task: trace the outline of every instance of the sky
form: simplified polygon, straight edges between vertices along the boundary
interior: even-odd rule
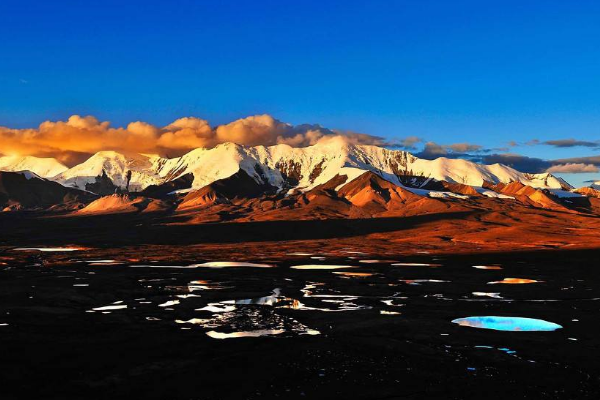
[[[71,115],[93,116],[99,124],[106,121],[126,135],[130,122],[143,121],[146,134],[155,140],[172,149],[183,143],[213,143],[219,136],[217,127],[250,117],[268,115],[271,129],[282,129],[278,122],[290,123],[294,128],[283,133],[287,140],[300,132],[299,145],[307,145],[305,124],[317,124],[335,132],[370,135],[386,146],[406,149],[424,157],[463,157],[482,162],[505,162],[523,170],[539,172],[550,168],[578,186],[591,179],[600,179],[600,1],[435,1],[431,0],[305,1],[154,1],[65,1],[0,0],[0,124],[7,132],[0,141],[0,152],[34,129],[37,136],[44,121],[50,121],[54,130],[67,125]],[[185,122],[202,130],[178,134],[172,122],[193,116]],[[197,141],[198,135],[209,135],[208,142]],[[281,132],[264,136],[273,142]],[[28,142],[19,147],[21,151],[34,145]]]

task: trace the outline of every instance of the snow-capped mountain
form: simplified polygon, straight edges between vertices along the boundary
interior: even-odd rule
[[[157,185],[174,180],[187,174],[193,174],[192,189],[198,189],[243,170],[259,184],[268,185],[283,191],[297,190],[305,192],[317,186],[328,182],[338,175],[347,177],[347,183],[369,171],[396,185],[418,188],[433,180],[443,181],[481,187],[487,184],[518,182],[537,188],[568,190],[573,188],[565,181],[550,174],[526,174],[501,164],[484,165],[461,159],[440,158],[433,160],[420,159],[405,151],[391,150],[375,146],[350,144],[340,136],[319,142],[312,146],[297,148],[282,144],[267,147],[263,146],[246,147],[231,143],[225,143],[209,149],[199,148],[177,158],[167,159],[155,155],[125,154],[112,151],[104,151],[97,153],[84,162],[61,172],[52,178],[66,186],[84,189],[104,173],[118,187],[132,191],[140,191],[151,185]]]
[[[5,156],[0,158],[0,171],[14,172],[21,171],[30,171],[44,178],[50,178],[67,170],[69,168],[53,158],[41,158],[30,156]]]
[[[137,154],[124,154],[113,151],[102,151],[95,154],[86,161],[67,170],[53,177],[52,179],[69,187],[75,187],[86,191],[86,185],[96,182],[96,178],[104,173],[112,180],[113,184],[123,189],[129,188],[130,191],[139,191],[150,185],[162,183],[164,180],[157,173],[157,162],[161,160],[159,156],[152,156]],[[131,174],[130,179],[128,179],[130,172]]]
[[[435,160],[419,159],[407,151],[390,150],[375,146],[350,144],[340,136],[308,147],[296,148],[283,144],[266,147],[262,146],[246,147],[230,143],[221,144],[211,149],[196,149],[179,158],[171,159],[156,159],[154,163],[159,168],[153,171],[166,180],[171,180],[189,173],[194,175],[193,188],[201,188],[217,180],[228,177],[242,169],[259,183],[266,184],[282,189],[295,189],[307,191],[317,186],[328,182],[337,175],[344,175],[348,177],[348,182],[360,176],[366,171],[370,171],[395,184],[417,187],[422,186],[432,179],[481,187],[486,182],[492,184],[518,181],[531,187],[568,190],[573,189],[567,182],[548,173],[538,174],[525,174],[502,164],[483,165],[460,159],[439,158]]]

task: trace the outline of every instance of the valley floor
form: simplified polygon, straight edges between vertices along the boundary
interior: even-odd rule
[[[511,208],[488,209],[476,207],[453,207],[425,214],[384,216],[376,218],[338,218],[320,219],[318,214],[307,212],[301,214],[277,210],[272,213],[253,213],[249,216],[234,210],[228,210],[231,221],[203,222],[202,218],[211,218],[204,212],[194,212],[191,216],[167,213],[90,215],[19,213],[0,213],[0,248],[29,246],[74,245],[101,249],[102,252],[134,253],[143,248],[144,254],[174,254],[186,258],[201,252],[208,255],[231,254],[243,258],[253,258],[258,255],[277,256],[300,248],[312,252],[334,251],[349,246],[368,253],[413,254],[423,252],[434,254],[480,253],[553,249],[562,250],[600,248],[600,216],[528,207],[518,205]]]
[[[73,252],[44,252],[14,249],[2,251],[0,270],[0,379],[3,399],[41,398],[46,399],[256,399],[265,398],[439,399],[520,398],[545,399],[597,399],[600,394],[600,371],[597,360],[600,343],[596,331],[600,293],[595,262],[599,251],[552,251],[448,256],[407,256],[389,251],[361,253],[355,247],[325,252],[297,246],[295,256],[273,244],[245,257],[275,266],[271,268],[177,268],[214,259],[236,261],[241,253],[204,251],[192,253],[169,252],[169,247],[120,250],[81,249]],[[503,332],[459,326],[450,322],[457,318],[484,315],[517,316],[547,320],[564,327],[555,332]],[[305,264],[356,266],[346,270],[299,270],[290,267]],[[519,285],[488,284],[509,277],[528,278],[539,282]],[[474,264],[501,267],[493,270],[475,269]],[[245,332],[264,337],[234,337]]]
[[[600,344],[596,330],[600,298],[597,262],[600,256],[599,218],[533,209],[527,213],[503,214],[471,210],[401,217],[317,220],[247,221],[187,225],[167,214],[140,215],[66,216],[12,213],[0,214],[0,347],[0,385],[3,399],[39,398],[48,399],[254,399],[267,398],[438,399],[513,398],[550,399],[597,399],[600,394],[600,371],[597,361]],[[543,319],[563,326],[555,332],[504,332],[459,326],[450,322],[457,318],[489,315]],[[339,270],[295,269],[297,265],[342,266]],[[260,264],[220,269],[216,261]],[[495,283],[508,278],[532,280],[522,284]]]

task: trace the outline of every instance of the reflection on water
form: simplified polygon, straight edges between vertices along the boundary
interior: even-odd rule
[[[398,299],[406,300],[408,298],[406,297],[402,297],[400,298],[386,299],[382,299],[381,302],[386,305],[392,307],[401,307],[405,305],[406,304],[394,304],[394,301]]]
[[[336,271],[332,273],[335,274],[347,277],[368,277],[376,275],[374,273],[356,272],[344,272]]]
[[[360,297],[360,296],[336,293],[332,293],[329,291],[324,283],[314,282],[309,282],[300,290],[303,294],[303,298],[307,298],[315,305],[307,305],[297,301],[294,304],[294,309],[306,311],[340,312],[372,309],[371,306],[355,304]],[[323,303],[326,303],[327,307],[323,307]],[[326,293],[321,293],[322,290]]]
[[[277,288],[273,290],[272,295],[251,299],[247,299],[229,300],[221,302],[221,304],[226,304],[249,305],[266,305],[271,306],[278,302],[282,300],[281,289]]]
[[[430,279],[404,279],[399,281],[411,285],[418,285],[422,283],[444,283],[451,282],[446,280]]]
[[[190,282],[187,286],[189,292],[208,290],[219,290],[231,288],[232,287],[224,286],[218,282],[214,282],[206,280],[195,280]]]
[[[223,328],[225,332],[233,327],[237,331],[229,333],[220,331],[212,331],[209,336],[218,339],[240,337],[249,337],[264,336],[266,331],[269,335],[286,333],[315,335],[321,333],[315,329],[311,329],[287,315],[281,315],[276,311],[276,307],[297,310],[303,305],[298,301],[281,295],[280,289],[274,289],[271,295],[252,299],[227,300],[217,303],[210,303],[206,306],[195,311],[204,311],[213,313],[210,318],[194,318],[187,320],[176,320],[175,323],[185,323],[210,329]]]
[[[261,264],[245,262],[223,261],[216,261],[214,262],[207,262],[198,264],[186,265],[141,265],[129,265],[129,267],[136,268],[150,268],[173,269],[184,269],[207,268],[234,268],[238,267],[257,268],[272,268],[276,266],[269,264]]]
[[[160,307],[169,307],[171,306],[180,304],[180,301],[178,300],[172,300],[168,301],[165,301],[167,302],[157,305]]]
[[[13,250],[20,251],[30,251],[51,252],[69,252],[83,250],[82,248],[70,247],[25,247],[21,248],[16,248]]]
[[[257,337],[278,335],[283,333],[286,331],[282,329],[278,329],[274,330],[265,330],[245,331],[226,333],[214,331],[209,331],[205,334],[212,338],[217,339],[241,338],[246,337]]]
[[[482,316],[472,316],[474,317],[461,318],[451,321],[461,326],[502,331],[554,331],[562,328],[562,326],[545,320],[519,317]]]
[[[176,323],[181,324],[187,324],[204,325],[210,322],[212,320],[208,319],[202,319],[196,318],[192,318],[188,320],[175,320]]]
[[[479,346],[474,346],[474,348],[483,349],[496,349],[509,355],[516,355],[517,352],[508,348],[504,347],[499,348],[495,348],[491,346],[483,345],[477,345]]]
[[[151,268],[172,269],[182,269],[197,268],[193,266],[173,265],[146,265],[140,264],[138,265],[129,265],[130,268]]]
[[[204,263],[191,265],[190,267],[205,268],[230,268],[239,267],[260,268],[272,268],[276,266],[269,264],[261,264],[246,262],[224,261],[214,261],[212,262],[206,262]]]
[[[111,305],[94,308],[90,311],[109,311],[122,309],[126,309],[128,306],[124,304],[117,304],[115,305]]]
[[[118,265],[123,265],[124,263],[125,262],[114,260],[109,259],[105,260],[87,260],[88,265],[91,266],[102,266],[107,265],[105,266]]]
[[[448,311],[470,302],[469,306],[487,306],[499,313],[507,312],[511,303],[525,306],[533,302],[570,302],[572,297],[565,298],[566,291],[578,300],[599,300],[574,292],[590,282],[571,280],[561,285],[549,299],[528,298],[527,287],[514,287],[504,299],[500,292],[471,291],[486,288],[481,286],[482,273],[468,269],[501,270],[500,265],[475,265],[471,262],[459,265],[446,259],[429,258],[420,263],[398,262],[386,259],[400,256],[393,254],[373,254],[366,257],[358,251],[358,260],[351,261],[346,254],[336,260],[338,252],[293,253],[305,258],[289,257],[287,262],[269,254],[256,259],[262,263],[239,261],[212,261],[195,264],[181,259],[135,260],[114,252],[104,255],[94,250],[85,255],[91,259],[76,258],[77,268],[71,267],[77,255],[12,253],[28,260],[22,264],[30,269],[34,260],[38,267],[50,265],[62,267],[50,277],[60,279],[73,295],[96,302],[81,308],[87,312],[108,314],[116,310],[127,310],[96,318],[103,320],[141,312],[146,321],[163,321],[158,324],[189,330],[218,339],[270,336],[285,337],[301,335],[314,335],[334,329],[337,321],[375,318],[381,324],[402,323],[418,313],[424,321],[430,311],[434,315],[441,300],[448,301]],[[560,325],[548,321],[517,317],[480,316],[454,319],[452,323],[464,326],[504,331],[549,331],[560,329]],[[95,297],[99,279],[127,272],[136,289],[123,291],[121,285],[115,285],[123,301],[93,308],[103,297]],[[526,284],[543,282],[526,278],[505,278],[488,284]],[[269,271],[217,270],[221,268],[273,268],[278,265],[292,266]],[[80,248],[48,248],[20,248],[24,250],[49,251],[74,251]],[[101,268],[96,266],[122,264],[141,269],[135,271],[119,268]],[[326,255],[331,265],[313,261]],[[492,290],[510,291],[507,287],[486,287]],[[419,268],[442,266],[444,262],[444,269]],[[54,268],[40,268],[46,274]],[[512,350],[500,348],[504,353],[511,354]],[[342,312],[336,317],[324,314]],[[449,282],[451,278],[454,284],[436,285]],[[69,260],[61,266],[60,259]],[[526,315],[526,308],[518,308]],[[127,265],[131,262],[141,263],[136,265]]]
[[[501,281],[496,281],[488,282],[488,284],[527,284],[543,282],[544,281],[532,280],[534,279],[514,278],[505,278]]]
[[[214,313],[219,313],[230,312],[236,310],[235,306],[223,304],[226,302],[222,302],[220,303],[210,303],[206,306],[195,310],[198,311],[206,311]]]
[[[433,267],[437,267],[441,266],[441,264],[429,263],[393,263],[392,266],[416,266]]]
[[[292,266],[291,269],[304,270],[330,270],[341,269],[356,268],[356,266],[340,265],[322,265],[318,264],[320,265],[300,265]]]
[[[502,299],[502,296],[501,298],[500,293],[482,292],[473,292],[471,293],[475,296],[482,297],[488,297],[498,299]]]
[[[368,259],[361,259],[363,260],[359,260],[359,263],[371,264],[382,263],[394,263],[398,261],[394,260],[386,260]]]
[[[493,266],[495,265],[489,266],[480,265],[476,265],[472,267],[474,268],[484,270],[502,270],[502,267],[500,266]]]
[[[369,306],[363,305],[359,305],[352,301],[350,301],[354,298],[346,298],[342,299],[332,299],[320,300],[324,303],[328,303],[332,306],[330,307],[308,306],[298,301],[292,307],[297,310],[308,311],[335,312],[341,312],[363,310],[367,310],[372,308]]]

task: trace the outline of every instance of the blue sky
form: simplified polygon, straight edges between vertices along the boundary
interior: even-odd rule
[[[317,123],[329,128],[361,132],[394,140],[414,136],[443,145],[466,143],[481,145],[486,154],[506,152],[509,141],[517,142],[508,152],[548,160],[600,155],[600,149],[588,146],[524,145],[534,139],[543,141],[573,139],[582,142],[600,141],[600,2],[592,1],[322,1],[55,1],[0,1],[0,125],[15,128],[35,127],[44,120],[66,120],[71,114],[92,115],[118,126],[139,120],[162,126],[182,116],[198,116],[218,125],[250,115],[267,113],[292,124]],[[578,181],[600,177],[595,172],[568,178]]]

